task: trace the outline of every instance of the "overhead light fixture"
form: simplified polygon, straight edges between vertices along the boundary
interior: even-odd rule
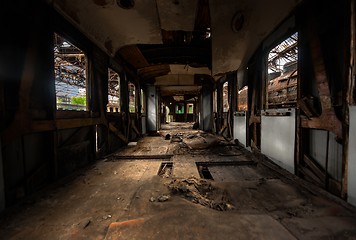
[[[231,27],[234,32],[238,32],[242,29],[244,22],[244,16],[241,12],[237,12],[233,17],[231,23]]]

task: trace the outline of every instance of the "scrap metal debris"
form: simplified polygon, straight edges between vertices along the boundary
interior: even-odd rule
[[[210,181],[203,179],[198,179],[194,177],[184,179],[174,179],[169,183],[168,187],[173,194],[181,194],[187,199],[195,203],[220,211],[225,211],[234,209],[234,206],[232,205],[227,191],[212,185]]]
[[[182,141],[182,136],[178,134],[176,134],[171,137],[171,142],[182,142],[183,140]]]

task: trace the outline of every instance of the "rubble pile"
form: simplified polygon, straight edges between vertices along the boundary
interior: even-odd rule
[[[225,211],[234,209],[234,206],[231,204],[229,196],[227,191],[212,185],[210,181],[203,179],[199,179],[192,177],[191,178],[181,179],[173,179],[168,185],[169,190],[174,194],[181,194],[187,199],[195,203],[220,211]]]

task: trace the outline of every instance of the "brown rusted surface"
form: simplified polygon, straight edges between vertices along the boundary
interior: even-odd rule
[[[119,51],[120,56],[121,55],[123,59],[133,66],[134,68],[138,69],[146,67],[150,66],[149,65],[149,64],[145,57],[142,54],[139,48],[135,45],[132,45],[128,46],[122,47]]]
[[[125,143],[128,143],[128,138],[118,129],[111,123],[109,125],[109,130],[113,133],[120,139]]]
[[[319,115],[316,109],[314,108],[313,103],[313,98],[304,97],[298,100],[298,105],[299,107],[303,112],[309,119],[313,117],[317,117]]]
[[[314,69],[315,81],[319,95],[322,111],[321,116],[317,118],[312,118],[309,120],[302,117],[302,127],[307,128],[313,128],[324,129],[333,132],[339,139],[343,138],[341,121],[337,117],[332,103],[329,85],[328,77],[326,72],[323,53],[321,47],[320,38],[317,34],[317,32],[314,25],[309,28],[310,39],[309,43],[311,51],[311,56]]]
[[[301,124],[303,128],[322,129],[327,130],[332,132],[340,139],[342,139],[342,130],[340,120],[336,117],[335,113],[331,112],[325,113],[324,111],[320,117],[314,118],[309,119],[303,116],[301,116]]]
[[[170,66],[167,64],[157,64],[159,65],[146,66],[148,67],[141,68],[138,70],[138,74],[143,80],[147,80],[155,77],[167,75],[170,71]]]
[[[256,116],[258,115],[251,114],[249,120],[249,125],[252,125],[254,123],[261,123],[261,116]]]

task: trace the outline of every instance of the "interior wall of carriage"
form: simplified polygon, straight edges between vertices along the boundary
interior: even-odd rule
[[[91,42],[68,22],[43,3],[25,3],[23,7],[14,9],[21,17],[18,21],[2,24],[4,31],[12,38],[3,38],[1,46],[1,82],[0,86],[1,94],[0,106],[1,118],[1,155],[0,210],[55,181],[91,163],[135,139],[142,134],[141,114],[144,110],[141,87],[135,77],[118,58],[111,58]]]
[[[347,187],[348,123],[348,95],[351,76],[349,72],[351,47],[350,26],[353,21],[351,17],[351,1],[321,5],[312,1],[301,4],[291,17],[285,20],[263,43],[246,66],[237,70],[237,110],[234,115],[234,138],[239,140],[242,145],[256,149],[286,169],[342,198],[346,198]],[[332,19],[327,16],[333,15]]]

